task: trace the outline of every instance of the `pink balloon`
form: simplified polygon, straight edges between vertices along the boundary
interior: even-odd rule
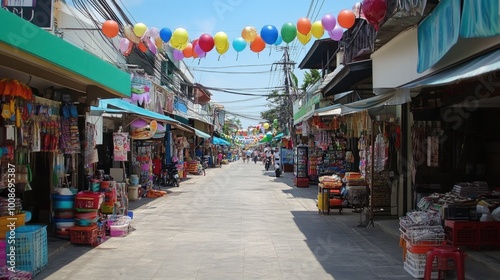
[[[154,42],[152,41],[150,40],[152,39],[148,39],[147,42],[148,47],[151,52],[155,55],[157,54],[157,48]]]
[[[334,16],[330,14],[327,14],[323,16],[321,22],[323,27],[326,31],[330,31],[334,29],[336,25],[336,20]]]
[[[173,56],[175,60],[182,60],[184,57],[183,52],[177,49],[174,49],[173,52]]]
[[[199,45],[200,44],[196,44],[196,47],[195,45],[194,50],[198,56],[203,53],[204,53],[204,52]]]
[[[119,41],[119,50],[123,53],[127,51],[130,45],[130,41],[126,38],[121,38]]]
[[[337,25],[333,30],[328,31],[329,36],[332,40],[336,41],[340,41],[342,39],[343,35],[343,28],[341,26]]]

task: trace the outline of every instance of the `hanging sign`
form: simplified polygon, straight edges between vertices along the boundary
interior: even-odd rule
[[[136,120],[130,124],[130,136],[132,139],[139,140],[144,140],[152,138],[155,134],[157,130],[158,126],[157,122],[154,120],[148,123],[147,121],[141,119],[137,119],[139,120]]]
[[[32,23],[41,28],[48,29],[52,29],[53,21],[53,0],[2,0],[1,3],[2,8]]]
[[[117,161],[127,161],[127,153],[130,149],[128,138],[129,133],[127,132],[116,132],[118,133],[113,133],[114,155],[114,160]]]

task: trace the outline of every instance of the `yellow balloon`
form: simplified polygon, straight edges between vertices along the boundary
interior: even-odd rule
[[[321,21],[315,21],[312,25],[311,30],[311,34],[317,39],[321,38],[324,34],[324,29],[322,25]]]
[[[311,33],[309,33],[306,35],[300,34],[302,33],[297,32],[297,37],[300,42],[304,45],[305,45],[310,41],[312,36]]]
[[[246,26],[242,31],[242,38],[247,42],[253,42],[257,35],[257,31],[255,27],[251,26]]]
[[[224,32],[217,32],[214,36],[213,38],[215,47],[220,49],[224,49],[229,43],[228,37],[226,33]]]
[[[177,28],[173,33],[170,41],[170,45],[174,48],[180,50],[184,50],[186,47],[188,43],[189,35],[188,37],[188,32],[183,28]]]
[[[229,48],[229,42],[226,42],[226,43],[225,47],[221,48],[216,47],[216,51],[221,55],[227,52]]]
[[[268,124],[270,123],[264,123],[263,126],[266,130],[268,129],[270,125]]]
[[[135,24],[133,29],[134,33],[137,37],[142,37],[145,33],[147,30],[147,26],[143,23],[139,23]]]

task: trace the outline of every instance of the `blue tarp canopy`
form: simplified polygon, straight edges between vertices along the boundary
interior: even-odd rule
[[[140,115],[147,118],[172,124],[179,124],[179,121],[176,120],[169,117],[168,116],[145,109],[121,99],[101,99],[99,108],[104,108],[115,107],[129,113]]]
[[[230,144],[229,142],[221,138],[214,136],[212,140],[212,143],[216,145],[224,145],[229,146]]]
[[[202,138],[207,139],[211,137],[210,135],[195,128],[194,131],[197,136]]]
[[[273,140],[278,141],[282,140],[280,139],[285,135],[282,133],[280,133],[276,135],[273,139]]]

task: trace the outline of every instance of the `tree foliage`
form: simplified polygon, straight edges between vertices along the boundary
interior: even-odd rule
[[[309,72],[305,72],[303,82],[300,88],[301,90],[305,92],[309,86],[310,86],[317,82],[321,77],[321,76],[318,70],[316,69],[310,69]]]

